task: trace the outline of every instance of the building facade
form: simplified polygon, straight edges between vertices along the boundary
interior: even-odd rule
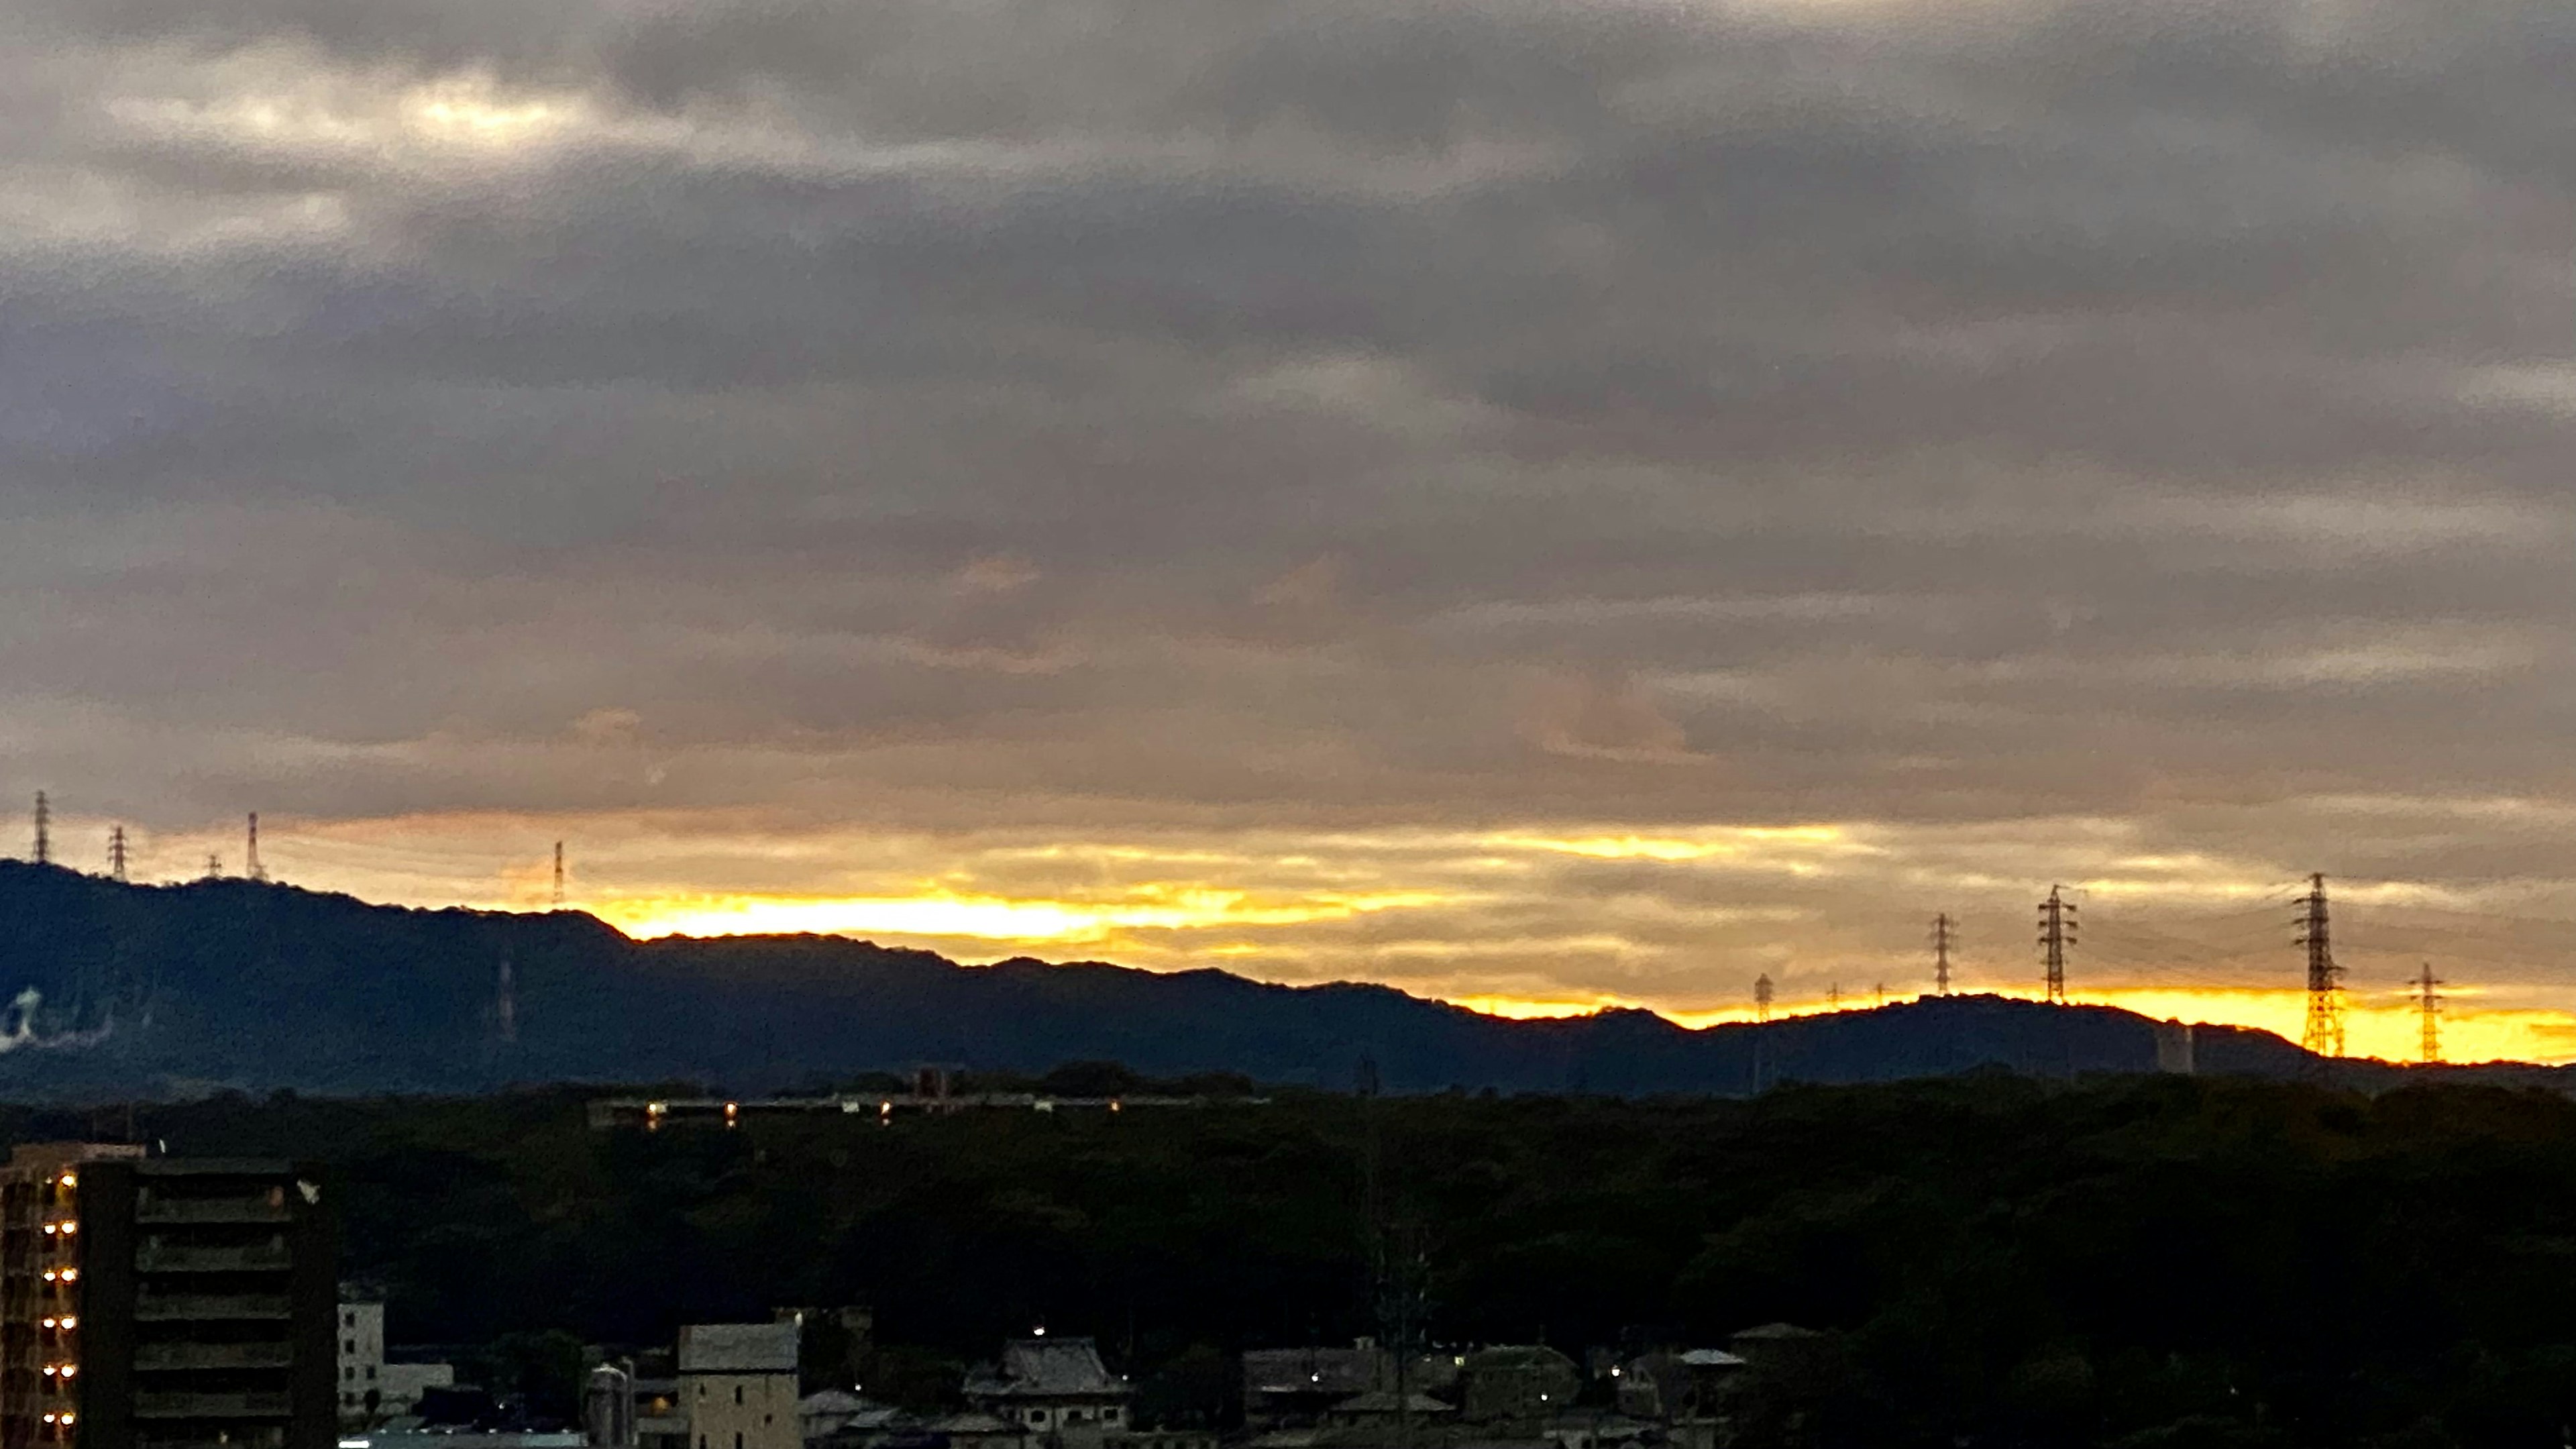
[[[339,1422],[344,1429],[373,1427],[414,1414],[425,1389],[454,1385],[454,1367],[445,1363],[389,1362],[385,1344],[385,1306],[382,1301],[344,1294],[338,1306],[337,1390]]]
[[[0,1174],[0,1449],[209,1449],[332,1449],[337,1437],[336,1237],[322,1177],[314,1169],[284,1162],[146,1157],[139,1148],[90,1144],[20,1145]]]
[[[695,1449],[801,1449],[798,1325],[793,1320],[766,1324],[690,1325],[680,1329],[677,1367],[682,1401],[688,1413],[690,1440]]]

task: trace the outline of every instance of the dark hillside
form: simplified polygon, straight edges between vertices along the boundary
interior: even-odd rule
[[[930,1061],[1028,1073],[1075,1060],[1116,1060],[1157,1077],[1224,1070],[1266,1082],[1346,1086],[1361,1055],[1373,1057],[1389,1089],[1738,1094],[1781,1083],[1889,1080],[1996,1066],[2044,1078],[2156,1069],[2155,1024],[2121,1011],[1967,996],[1691,1032],[1642,1011],[1536,1023],[1504,1021],[1373,985],[1273,986],[1209,970],[1160,975],[1094,963],[1051,965],[1023,958],[981,968],[835,937],[631,940],[587,915],[405,910],[244,880],[134,887],[51,867],[0,862],[0,998],[17,997],[0,1048],[0,1092],[24,1099],[80,1100],[214,1091],[469,1092],[513,1083],[691,1080],[746,1094]],[[2268,1033],[2202,1027],[2197,1052],[2201,1070],[2290,1077],[2316,1064]],[[2385,1085],[2402,1073],[2349,1065],[2341,1081]]]

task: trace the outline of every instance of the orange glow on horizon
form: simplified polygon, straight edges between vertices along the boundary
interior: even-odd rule
[[[2266,1030],[2294,1044],[2301,1040],[2306,1010],[2305,991],[2263,988],[2179,987],[2107,988],[2079,994],[2072,1004],[2109,1006],[2153,1019]],[[2441,1017],[2442,1056],[2445,1063],[2522,1062],[2553,1065],[2576,1061],[2576,1012],[2521,1008],[2478,1009],[2445,1002]],[[1751,1006],[1701,1011],[1657,1009],[1650,1003],[1605,997],[1585,1002],[1460,994],[1443,999],[1481,1014],[1516,1020],[1571,1018],[1614,1009],[1645,1009],[1688,1029],[1752,1022]],[[2346,1000],[2347,1056],[2397,1062],[2416,1060],[2421,1018],[2412,1004]],[[1837,1006],[1821,999],[1775,1003],[1771,1020],[1870,1009],[1875,999],[1855,992]],[[1960,992],[2035,1000],[2035,991],[1979,989]],[[1920,998],[1890,993],[1890,1006]]]
[[[591,912],[634,937],[816,933],[1026,942],[1100,942],[1123,930],[1179,930],[1232,926],[1281,926],[1342,919],[1377,911],[1442,904],[1450,899],[1434,893],[1396,891],[1312,894],[1269,899],[1244,890],[1168,886],[1134,888],[1111,902],[1023,899],[933,891],[911,896],[808,898],[718,896],[613,900],[592,905]]]

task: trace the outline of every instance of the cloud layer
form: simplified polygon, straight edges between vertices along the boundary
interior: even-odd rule
[[[1761,967],[1821,978],[1844,955],[1911,956],[1919,917],[1969,898],[2010,926],[2051,878],[2210,905],[2318,868],[2448,905],[2551,909],[2568,879],[2576,386],[2576,20],[2545,0],[2263,0],[2228,6],[2031,0],[1274,4],[538,0],[0,0],[0,301],[0,741],[24,785],[161,831],[183,870],[208,823],[253,808],[309,823],[320,875],[410,898],[496,895],[494,859],[573,833],[602,895],[1067,901],[1084,882],[1027,876],[1013,850],[1177,856],[1101,889],[1217,892],[1313,920],[1109,946],[1284,975],[1375,975],[1467,994],[1712,1006]],[[1752,872],[1494,842],[1723,839],[1800,826],[1869,848]],[[321,849],[353,831],[409,836],[417,870]],[[2497,947],[2530,992],[2558,989],[2555,951]]]

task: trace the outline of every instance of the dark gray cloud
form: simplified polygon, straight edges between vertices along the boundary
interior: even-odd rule
[[[2576,282],[2576,23],[2541,0],[2135,7],[2106,0],[1689,4],[649,4],[623,0],[0,0],[0,217],[0,661],[14,770],[96,808],[178,830],[253,805],[322,821],[390,816],[770,820],[802,830],[1435,831],[1871,822],[1950,835],[2115,820],[2143,859],[2194,858],[2210,878],[2309,863],[2461,891],[2567,871],[2530,833],[2414,829],[2471,800],[2555,810],[2569,795]],[[1700,889],[1782,903],[1780,880],[1676,879],[1666,862],[1636,881],[1551,872],[1544,887],[1427,932],[1570,941],[1587,911],[1628,944],[1620,981],[1686,975]],[[2377,826],[2338,812],[2351,798],[2412,802]]]

